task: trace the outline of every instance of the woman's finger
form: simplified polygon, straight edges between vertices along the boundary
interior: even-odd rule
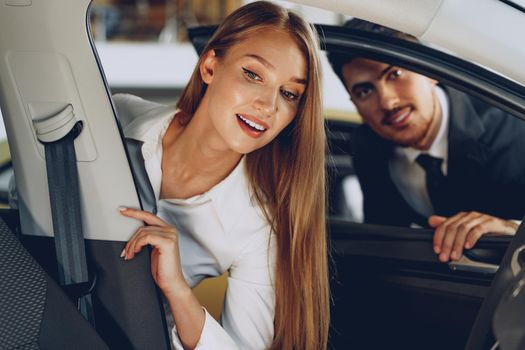
[[[160,226],[163,227],[169,225],[157,216],[149,212],[130,208],[121,207],[119,209],[122,215],[142,221],[148,225]]]
[[[175,251],[176,245],[177,243],[175,237],[170,237],[157,234],[149,232],[145,232],[138,236],[134,243],[133,248],[129,250],[131,260],[137,253],[141,251],[143,247],[147,245],[151,245],[156,250],[157,250],[159,255],[166,253]]]
[[[144,234],[146,227],[144,226],[138,229],[132,237],[127,243],[125,247],[125,260],[127,260],[131,259],[134,255],[136,243],[139,237]]]
[[[127,243],[124,249],[123,253],[123,257],[127,260],[133,258],[135,254],[139,252],[143,247],[138,244],[143,237],[149,235],[153,236],[157,236],[161,239],[165,239],[169,244],[169,240],[176,240],[176,230],[170,226],[165,227],[151,226],[144,226],[139,228],[133,236]]]

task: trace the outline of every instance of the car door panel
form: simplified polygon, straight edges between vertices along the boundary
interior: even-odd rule
[[[357,348],[378,349],[387,348],[420,349],[463,349],[467,341],[470,329],[475,320],[482,301],[490,287],[493,274],[457,271],[438,261],[436,254],[432,250],[433,230],[389,227],[353,223],[340,220],[330,220],[329,230],[331,239],[333,264],[335,271],[332,281],[333,302],[331,342],[336,349],[343,348],[349,344]],[[501,237],[489,237],[481,240],[478,246],[486,255],[501,257],[510,239]]]

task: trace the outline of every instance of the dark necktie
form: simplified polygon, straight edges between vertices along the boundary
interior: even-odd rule
[[[421,154],[416,158],[416,162],[425,170],[426,176],[426,185],[428,193],[436,214],[446,214],[447,210],[447,201],[446,178],[442,171],[442,165],[443,159],[433,157],[427,154]]]

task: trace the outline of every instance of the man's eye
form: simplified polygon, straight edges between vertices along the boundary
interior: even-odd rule
[[[293,101],[295,101],[299,99],[299,95],[298,95],[286,90],[281,90],[281,94],[287,99]]]
[[[389,76],[391,79],[395,79],[401,76],[402,74],[402,70],[400,69],[396,69],[391,72],[390,72]]]
[[[255,73],[245,68],[242,68],[244,73],[249,79],[253,80],[262,81],[261,77]]]
[[[354,94],[356,98],[361,99],[366,98],[372,91],[372,89],[370,88],[359,88],[354,91]]]

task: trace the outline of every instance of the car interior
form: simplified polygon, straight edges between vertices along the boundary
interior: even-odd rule
[[[149,254],[140,254],[128,263],[119,258],[124,243],[140,225],[119,215],[118,208],[122,206],[154,210],[154,198],[142,163],[133,163],[130,154],[141,151],[138,145],[124,138],[119,124],[127,111],[115,109],[111,97],[115,90],[109,87],[89,23],[91,1],[48,0],[44,1],[9,0],[0,5],[0,82],[0,106],[10,146],[0,143],[0,340],[6,349],[170,349],[170,316],[149,272]],[[525,230],[522,224],[514,237],[485,236],[458,262],[440,264],[432,250],[433,230],[423,228],[383,226],[364,223],[358,185],[353,164],[353,132],[362,123],[356,119],[327,118],[328,229],[330,242],[332,304],[329,348],[478,349],[521,349],[525,344],[525,320],[519,311],[525,302],[522,292]],[[387,62],[427,75],[525,120],[525,79],[512,74],[513,80],[475,63],[433,47],[330,25],[317,25],[324,51],[352,52],[364,57]],[[214,316],[218,318],[227,282],[224,276],[205,281],[194,291]],[[188,37],[197,53],[201,52],[216,26],[201,26],[189,29]],[[336,10],[363,16],[380,23],[386,20],[363,10],[365,2],[349,1]],[[508,6],[495,16],[511,16],[515,24],[525,13],[514,6]],[[432,42],[444,42],[438,32],[418,33]],[[64,280],[64,270],[80,267],[74,280]],[[454,11],[453,1],[443,1],[443,14]],[[418,35],[415,26],[397,27]],[[440,11],[436,1],[424,12]],[[435,17],[444,23],[452,20],[444,15]]]

